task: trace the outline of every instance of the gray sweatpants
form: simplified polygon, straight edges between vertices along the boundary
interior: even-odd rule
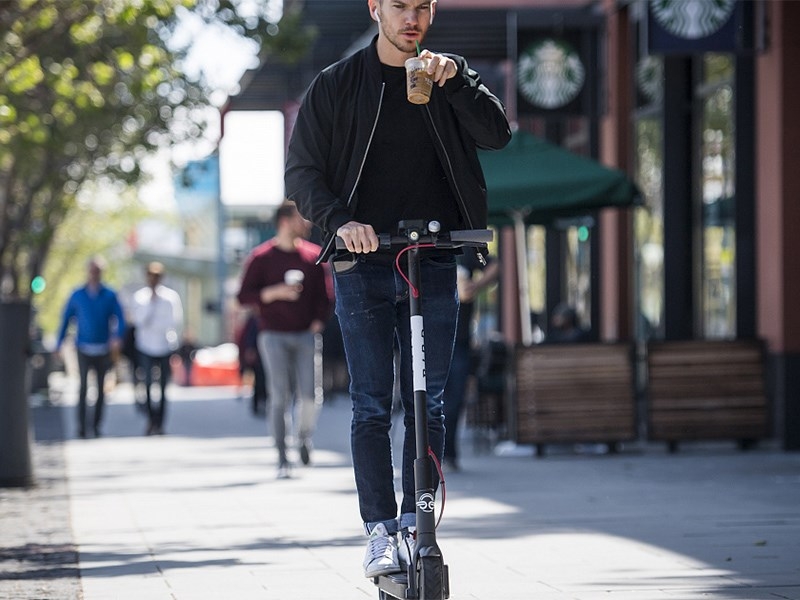
[[[258,335],[257,341],[267,375],[271,407],[270,414],[273,435],[281,464],[288,463],[286,441],[287,431],[293,430],[299,442],[309,442],[314,432],[323,399],[322,388],[322,373],[321,334],[314,334],[309,331],[291,332],[262,331]]]

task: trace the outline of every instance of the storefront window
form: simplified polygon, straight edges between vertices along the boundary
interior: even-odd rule
[[[662,182],[663,166],[663,130],[661,118],[640,118],[636,125],[636,182],[644,197],[645,207],[637,208],[634,214],[634,226],[639,314],[636,325],[637,336],[641,338],[663,337],[664,301],[663,186]]]
[[[567,249],[565,260],[566,264],[566,283],[567,293],[566,302],[575,309],[579,317],[580,325],[587,329],[591,328],[591,251],[590,236],[592,232],[593,219],[586,217],[574,225],[567,227],[565,236]]]
[[[705,338],[732,338],[736,336],[735,222],[734,218],[735,190],[734,96],[732,87],[734,74],[733,60],[729,55],[709,54],[703,58],[703,77],[697,95],[702,107],[700,130],[701,134],[701,192],[702,262],[700,300],[701,329]]]
[[[581,324],[589,330],[592,326],[592,305],[597,293],[593,288],[591,242],[591,237],[594,233],[594,218],[588,215],[583,217],[558,219],[547,226],[531,226],[527,228],[527,252],[529,300],[532,322],[546,330],[549,314],[557,303],[566,302],[575,309]],[[529,116],[520,119],[520,127],[581,156],[591,156],[592,136],[589,118],[582,116],[549,119]],[[549,268],[550,283],[553,283],[552,273],[558,272],[559,289],[547,289]],[[559,252],[548,255],[548,243],[559,240]]]

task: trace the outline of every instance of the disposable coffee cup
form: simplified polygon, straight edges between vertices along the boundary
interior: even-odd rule
[[[411,57],[405,61],[405,65],[407,77],[407,97],[410,102],[416,104],[425,104],[429,102],[433,84],[432,75],[426,71],[430,59],[417,57]]]
[[[288,285],[294,286],[300,284],[304,281],[304,275],[303,271],[296,269],[290,269],[285,272],[284,278],[284,282]]]

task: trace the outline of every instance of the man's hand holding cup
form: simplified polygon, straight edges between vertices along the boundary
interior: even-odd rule
[[[409,102],[416,104],[425,104],[429,102],[432,89],[434,83],[442,87],[447,80],[455,76],[457,72],[457,65],[452,59],[440,54],[435,54],[426,49],[421,52],[419,56],[411,57],[405,61],[407,80],[407,95]]]
[[[262,288],[260,295],[261,301],[265,304],[280,300],[293,302],[298,300],[303,289],[304,274],[301,270],[295,269],[289,269],[284,275],[284,282]]]

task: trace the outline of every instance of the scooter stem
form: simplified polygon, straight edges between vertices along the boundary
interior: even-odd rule
[[[421,311],[421,292],[417,295],[409,293],[409,302],[411,326],[411,345],[413,370],[416,455],[414,466],[417,542],[417,547],[422,548],[436,545],[435,536],[435,491],[433,483],[432,461],[429,455],[427,389],[425,373],[424,323]],[[412,286],[421,291],[419,255],[421,250],[413,246],[408,252],[408,275]]]

